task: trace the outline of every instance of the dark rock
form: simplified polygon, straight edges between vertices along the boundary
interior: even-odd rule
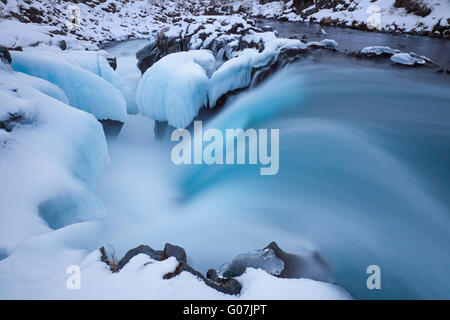
[[[12,61],[12,59],[9,51],[7,47],[0,45],[0,60],[5,63],[8,64],[10,64]]]
[[[65,40],[61,40],[58,45],[59,46],[62,51],[63,49],[63,51],[67,49],[67,44]]]
[[[113,70],[116,70],[117,68],[117,58],[115,57],[110,57],[106,58],[109,64]]]
[[[394,5],[395,8],[403,8],[405,9],[407,13],[412,13],[419,16],[424,17],[430,14],[432,10],[425,5],[422,1],[414,0],[395,0]]]
[[[234,279],[227,279],[218,277],[216,272],[213,273],[208,270],[208,278],[188,265],[187,260],[187,256],[183,248],[167,243],[165,246],[163,251],[155,250],[148,246],[143,245],[128,251],[126,255],[119,262],[115,271],[111,267],[111,263],[103,246],[100,250],[101,254],[102,254],[101,261],[109,265],[113,272],[118,272],[134,257],[139,254],[147,254],[151,259],[161,261],[169,258],[170,257],[175,257],[179,263],[174,271],[163,276],[163,279],[170,279],[178,275],[184,271],[188,272],[196,276],[208,286],[226,294],[236,295],[240,293],[242,289],[241,283]]]
[[[167,243],[164,248],[164,257],[166,258],[171,257],[175,257],[178,261],[183,263],[187,263],[187,256],[184,249],[178,246]]]
[[[260,250],[254,250],[250,252],[239,255],[230,262],[222,266],[220,271],[221,275],[227,278],[232,278],[240,276],[245,273],[246,269],[249,268],[261,269],[272,275],[279,275],[284,267],[284,262],[276,256],[273,250],[268,248]]]
[[[314,4],[314,0],[293,0],[293,6],[295,9],[295,10],[297,13],[298,14],[305,9],[313,5]]]
[[[114,272],[118,272],[119,270],[114,252],[114,251],[110,249],[108,251],[105,247],[101,247],[100,249],[101,257],[101,261],[108,265],[109,266],[111,271]]]
[[[11,51],[18,51],[22,52],[23,50],[24,49],[20,46],[15,46],[17,47],[8,48],[10,52]]]
[[[122,128],[124,123],[120,121],[114,120],[106,119],[104,120],[99,120],[103,127],[104,132],[107,139],[116,139],[119,134]]]
[[[119,261],[118,265],[118,269],[119,271],[134,257],[139,254],[144,254],[148,255],[151,259],[158,260],[163,260],[164,255],[163,251],[157,251],[146,245],[142,245],[130,250],[129,250],[123,258]]]
[[[319,281],[331,282],[332,278],[328,266],[319,254],[315,251],[305,256],[301,256],[287,253],[280,249],[276,242],[272,242],[262,250],[255,250],[246,254],[239,255],[230,263],[224,265],[221,270],[221,275],[227,278],[236,277],[242,275],[248,267],[261,269],[277,277],[284,278],[307,278]],[[207,278],[213,279],[217,277],[215,270],[208,270]]]
[[[35,119],[27,117],[25,113],[18,111],[20,112],[8,113],[8,114],[6,118],[0,120],[0,129],[2,129],[8,132],[10,132],[18,125],[22,125],[31,124],[35,122]]]
[[[275,253],[276,256],[284,262],[284,270],[277,276],[281,278],[307,278],[315,280],[329,282],[333,280],[328,266],[319,253],[315,251],[311,253],[311,255],[305,257],[287,253],[280,249],[276,242],[272,242],[264,249],[272,249]]]

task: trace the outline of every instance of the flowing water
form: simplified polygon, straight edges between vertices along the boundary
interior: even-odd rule
[[[450,68],[450,57],[449,53],[450,47],[449,39],[444,40],[439,38],[434,38],[415,35],[401,34],[390,34],[375,32],[370,32],[332,26],[322,26],[316,23],[294,22],[267,20],[262,19],[257,21],[257,25],[261,27],[268,25],[277,31],[280,37],[289,37],[294,36],[300,39],[304,35],[307,41],[319,41],[327,38],[336,40],[339,43],[340,49],[348,51],[358,51],[368,46],[386,46],[406,52],[414,52],[419,55],[424,55],[433,60],[435,63],[448,69]],[[321,29],[327,34],[321,34]]]
[[[194,267],[202,271],[212,267],[216,268],[240,253],[263,247],[275,239],[285,251],[298,253],[311,248],[317,249],[329,264],[337,282],[357,298],[448,298],[450,291],[450,196],[450,77],[420,69],[408,69],[330,54],[308,56],[287,70],[283,70],[261,85],[244,92],[204,125],[223,130],[227,128],[278,128],[280,132],[280,170],[276,176],[261,176],[256,165],[176,166],[170,160],[170,152],[175,143],[154,140],[153,121],[139,116],[130,116],[117,140],[109,144],[111,164],[100,184],[100,193],[109,214],[105,219],[105,242],[113,244],[119,255],[142,243],[160,249],[166,241],[185,247]],[[381,290],[368,290],[366,286],[368,265],[378,265],[381,269]],[[125,53],[119,60],[123,73],[133,80],[139,73]],[[110,49],[116,52],[136,52],[142,42],[129,42]]]

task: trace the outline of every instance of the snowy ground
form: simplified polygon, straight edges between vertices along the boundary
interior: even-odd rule
[[[281,1],[270,2],[264,5],[257,4],[253,3],[250,10],[251,15],[266,18],[283,19],[291,21],[309,21],[318,22],[330,25],[336,25],[366,29],[373,29],[385,32],[400,32],[435,35],[436,36],[443,36],[443,30],[447,30],[445,34],[449,37],[450,2],[446,0],[418,0],[432,11],[426,16],[422,17],[413,13],[409,13],[403,8],[398,8],[394,7],[395,0],[344,0],[342,1],[337,1],[338,4],[329,8],[320,8],[316,11],[316,6],[312,5],[298,12],[295,8],[292,1],[285,4]]]
[[[36,45],[42,43],[58,45],[61,40],[65,40],[70,48],[95,48],[102,43],[133,38],[141,39],[150,37],[166,26],[181,26],[194,20],[200,21],[205,18],[203,14],[208,13],[210,1],[206,0],[175,1],[139,0],[130,1],[118,0],[109,0],[98,3],[94,1],[61,2],[38,0],[33,2],[9,0],[0,2],[0,44],[9,47]],[[294,6],[293,1],[272,1],[263,5],[256,1],[247,1],[232,0],[220,2],[224,5],[215,5],[213,13],[222,14],[225,21],[230,14],[253,17],[273,18],[294,21],[313,21],[327,24],[366,29],[374,27],[378,30],[386,32],[406,32],[439,36],[448,35],[450,14],[450,2],[446,0],[420,0],[430,9],[430,13],[424,17],[408,12],[403,8],[394,8],[394,0],[344,0],[330,9],[320,7],[317,11],[314,4],[300,11]]]

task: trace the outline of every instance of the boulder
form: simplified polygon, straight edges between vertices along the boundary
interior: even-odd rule
[[[147,254],[152,260],[162,261],[167,259],[170,257],[175,257],[179,263],[174,271],[163,276],[163,279],[170,279],[177,276],[182,272],[185,271],[190,273],[197,277],[210,287],[226,294],[236,295],[240,293],[242,289],[241,285],[237,280],[218,277],[216,272],[213,270],[208,271],[207,277],[190,266],[187,262],[187,256],[185,250],[181,247],[167,243],[164,247],[164,250],[155,250],[146,245],[142,245],[128,251],[126,254],[115,267],[108,255],[103,246],[100,250],[102,256],[101,261],[106,263],[110,268],[111,271],[118,272],[134,257],[139,254]]]
[[[331,273],[327,264],[317,251],[313,251],[308,254],[303,256],[287,253],[280,248],[276,242],[272,242],[264,249],[271,249],[276,254],[274,255],[284,262],[284,267],[280,274],[276,276],[283,278],[307,278],[319,281],[330,282],[332,281]]]
[[[263,249],[251,251],[251,252],[239,255],[231,262],[221,267],[220,274],[225,277],[236,277],[241,275],[245,272],[247,268],[255,268],[264,270],[268,273],[280,278],[305,278],[327,282],[331,282],[332,278],[328,266],[322,258],[316,251],[310,252],[302,256],[284,252],[277,244],[276,242],[272,242]]]
[[[5,63],[7,64],[11,64],[12,60],[10,53],[7,47],[0,45],[0,60]]]

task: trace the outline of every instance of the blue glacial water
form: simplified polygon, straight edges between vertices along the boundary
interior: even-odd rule
[[[407,298],[450,298],[450,79],[448,75],[416,69],[409,69],[343,57],[321,55],[306,58],[294,66],[275,75],[265,83],[241,94],[204,125],[215,128],[275,128],[280,130],[280,170],[276,176],[261,176],[257,165],[174,166],[170,159],[170,150],[176,144],[169,141],[153,141],[153,121],[139,117],[130,117],[117,141],[110,144],[111,166],[100,184],[100,193],[109,214],[105,219],[105,242],[113,244],[119,254],[139,244],[147,244],[160,249],[166,241],[185,247],[194,267],[204,271],[212,267],[217,268],[240,253],[263,247],[275,239],[285,251],[297,253],[313,248],[318,250],[330,266],[336,281],[356,298],[376,299]],[[368,290],[366,286],[366,267],[377,264],[381,269],[381,290]]]

